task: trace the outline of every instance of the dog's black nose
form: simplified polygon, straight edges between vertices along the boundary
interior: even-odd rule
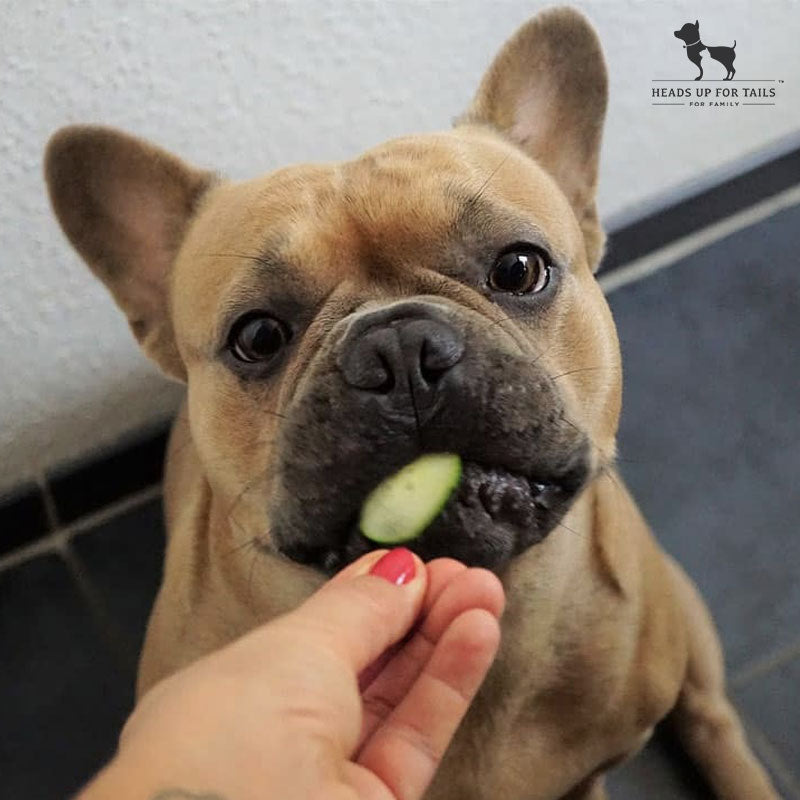
[[[340,346],[338,364],[347,384],[353,388],[375,395],[383,395],[391,406],[405,406],[411,403],[417,407],[430,405],[438,391],[443,378],[461,359],[464,352],[464,337],[445,318],[443,312],[429,304],[410,301],[399,303],[361,316],[350,325]]]

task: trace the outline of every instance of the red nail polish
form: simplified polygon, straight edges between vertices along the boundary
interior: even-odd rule
[[[391,550],[379,559],[370,570],[369,574],[378,576],[398,586],[408,583],[414,578],[416,569],[414,559],[410,550],[401,547]]]

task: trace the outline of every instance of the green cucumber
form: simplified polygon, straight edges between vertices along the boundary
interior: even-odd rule
[[[378,485],[367,497],[362,507],[359,526],[365,537],[379,544],[397,544],[417,538],[442,510],[461,479],[462,467],[460,458],[457,454],[442,453],[424,455],[404,467]]]

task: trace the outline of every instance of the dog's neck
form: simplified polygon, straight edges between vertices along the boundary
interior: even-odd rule
[[[698,39],[696,42],[689,44],[684,45],[684,48],[687,49],[696,45],[701,44],[701,39]]]

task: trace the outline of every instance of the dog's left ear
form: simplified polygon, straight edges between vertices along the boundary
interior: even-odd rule
[[[548,171],[568,198],[583,231],[589,265],[595,270],[601,258],[605,238],[598,219],[595,199],[602,131],[607,101],[607,72],[599,40],[593,28],[581,14],[571,8],[559,7],[541,13],[522,26],[502,48],[482,80],[472,104],[459,123],[488,123],[503,132]]]
[[[174,338],[169,307],[169,275],[184,235],[203,195],[216,179],[213,173],[191,167],[173,155],[140,139],[111,128],[96,126],[71,126],[58,131],[48,143],[45,159],[45,175],[52,204],[64,232],[95,274],[102,280],[126,315],[131,328],[144,351],[168,374],[180,380],[185,380],[185,369]]]

